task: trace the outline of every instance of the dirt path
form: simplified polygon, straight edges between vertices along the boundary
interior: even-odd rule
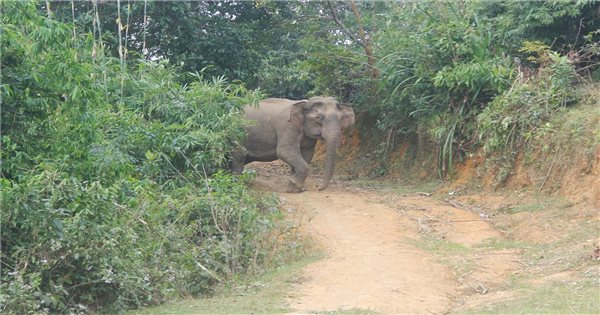
[[[287,168],[283,165],[276,164],[258,169],[259,176],[255,182],[256,188],[279,192],[285,207],[297,217],[302,217],[302,230],[319,244],[325,254],[324,258],[307,266],[303,271],[303,275],[292,291],[288,300],[288,307],[298,313],[310,313],[358,309],[387,314],[410,313],[423,313],[446,314],[479,299],[478,295],[487,294],[494,285],[503,282],[515,268],[515,252],[484,252],[470,250],[490,238],[498,239],[503,236],[476,213],[455,207],[445,202],[418,193],[405,195],[388,194],[335,185],[323,192],[316,191],[314,181],[308,181],[308,191],[300,194],[288,194],[281,191],[285,188]],[[451,246],[449,253],[453,256],[442,262],[439,255],[426,246],[423,237],[433,237],[438,243],[458,246],[455,253]],[[466,264],[469,268],[452,267],[447,261]],[[494,294],[489,293],[486,298],[493,298]],[[448,249],[441,248],[442,253]]]
[[[322,193],[312,191],[302,195],[287,196],[291,203],[304,211],[310,211],[311,221],[306,225],[306,229],[323,247],[328,257],[307,267],[304,274],[305,281],[299,285],[293,297],[289,301],[291,308],[302,312],[353,309],[361,309],[387,313],[409,312],[414,313],[443,313],[451,307],[452,302],[447,295],[455,295],[451,271],[442,265],[435,263],[432,256],[410,245],[408,241],[416,236],[412,224],[403,218],[393,209],[363,194],[359,195],[346,192]]]

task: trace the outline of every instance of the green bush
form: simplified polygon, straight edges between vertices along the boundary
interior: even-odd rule
[[[548,62],[538,73],[530,77],[522,76],[515,81],[510,89],[494,98],[478,116],[479,138],[483,144],[483,148],[487,151],[511,151],[527,141],[532,134],[544,125],[554,113],[576,99],[572,85],[574,77],[574,70],[567,57],[547,50],[545,57]]]
[[[272,199],[257,200],[238,179],[224,173],[218,173],[200,186],[190,184],[169,191],[152,181],[122,180],[107,187],[98,182],[81,181],[63,172],[47,169],[33,174],[17,184],[3,183],[3,203],[12,207],[2,215],[2,231],[3,247],[2,304],[5,311],[17,313],[38,312],[71,312],[97,306],[114,311],[124,308],[153,304],[170,298],[194,295],[209,292],[211,285],[234,274],[258,268],[264,260],[268,232],[272,228],[278,212]]]
[[[424,2],[408,4],[386,13],[389,21],[377,37],[381,57],[378,64],[382,74],[379,86],[380,101],[368,111],[377,118],[377,127],[420,139],[432,139],[436,145],[439,175],[443,177],[451,173],[453,161],[461,157],[473,147],[476,127],[474,119],[486,102],[509,87],[514,77],[513,62],[505,56],[506,49],[500,45],[499,34],[495,31],[493,22],[476,14],[475,5],[466,4]]]
[[[590,71],[597,68],[597,48],[594,40],[598,35],[593,26],[597,24],[597,4],[590,1],[571,3],[549,1],[524,3],[486,2],[447,3],[427,2],[406,3],[388,6],[378,19],[381,23],[371,26],[374,30],[372,37],[381,75],[372,106],[358,107],[376,121],[376,126],[384,131],[388,141],[394,134],[417,139],[426,145],[433,140],[438,158],[438,170],[441,177],[451,174],[453,163],[483,145],[486,150],[495,150],[526,136],[528,128],[536,128],[561,107],[573,100],[572,89],[575,67],[591,79]],[[551,46],[561,54],[549,52]],[[539,73],[530,79],[532,73]],[[522,22],[514,24],[515,19]]]
[[[306,98],[314,87],[312,83],[315,78],[315,74],[311,71],[305,60],[306,56],[288,51],[283,50],[281,51],[271,51],[263,60],[264,67],[255,75],[257,83],[260,89],[270,96],[293,99],[302,99]]]

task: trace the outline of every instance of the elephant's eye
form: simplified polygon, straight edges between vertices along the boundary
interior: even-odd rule
[[[316,120],[318,121],[322,121],[323,119],[323,115],[321,114],[317,114],[315,117]]]

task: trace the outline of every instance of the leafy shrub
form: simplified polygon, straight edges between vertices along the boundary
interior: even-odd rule
[[[345,102],[350,103],[359,107],[369,108],[372,104],[372,93],[373,81],[369,76],[367,72],[368,68],[364,66],[363,56],[342,46],[329,44],[328,42],[322,39],[315,39],[302,41],[309,53],[307,59],[303,64],[310,73],[314,74],[313,88],[309,93],[315,95],[332,95]]]
[[[504,48],[500,45],[499,34],[495,31],[493,22],[477,15],[473,4],[463,6],[455,4],[426,2],[409,4],[387,13],[389,22],[378,35],[379,48],[382,55],[378,64],[382,74],[379,91],[381,99],[370,111],[378,120],[378,127],[421,139],[431,139],[435,142],[438,155],[439,174],[443,177],[451,173],[453,161],[473,148],[476,127],[474,119],[486,102],[509,87],[514,75],[512,61],[506,57]]]
[[[520,144],[539,128],[557,111],[564,107],[569,103],[575,100],[575,95],[571,86],[574,75],[574,70],[566,56],[562,56],[548,50],[546,57],[549,61],[547,66],[540,69],[538,73],[529,78],[522,76],[514,82],[511,88],[491,101],[478,117],[479,137],[483,144],[484,149],[488,151],[511,150]]]
[[[375,105],[365,109],[377,122],[376,126],[390,134],[402,134],[419,139],[430,139],[435,141],[440,176],[451,175],[453,162],[482,145],[487,149],[498,148],[500,144],[517,141],[516,134],[525,135],[527,127],[535,128],[556,110],[574,99],[569,87],[573,84],[573,67],[568,60],[574,60],[589,69],[594,69],[595,47],[588,38],[597,36],[595,30],[586,35],[597,23],[597,4],[587,1],[568,3],[557,1],[525,3],[482,2],[450,3],[418,2],[389,6],[387,11],[381,14],[385,22],[376,26],[377,32],[373,34],[381,77]],[[555,41],[563,52],[578,46],[580,50],[561,53],[565,58],[549,51]],[[539,67],[539,73],[529,81],[524,80],[537,72]]]
[[[305,99],[313,88],[312,82],[315,78],[315,74],[311,72],[305,61],[305,56],[300,55],[289,51],[271,51],[263,60],[264,67],[256,74],[258,85],[265,93],[273,97],[277,97],[295,99]]]
[[[439,71],[433,79],[434,85],[439,88],[446,88],[453,92],[470,93],[476,93],[476,98],[478,93],[495,93],[504,91],[508,84],[511,73],[511,65],[507,64],[506,60],[498,59],[487,59],[489,60],[463,63],[459,63],[449,67],[448,66]]]
[[[572,1],[550,0],[548,1],[482,1],[476,4],[478,14],[485,15],[495,22],[497,32],[499,32],[504,46],[514,52],[521,48],[523,40],[542,42],[553,47],[557,51],[565,52],[571,49],[577,49],[585,43],[581,39],[586,31],[597,30],[600,25],[598,18],[598,2],[593,0]]]
[[[49,169],[28,176],[21,183],[3,186],[3,203],[13,205],[2,217],[3,258],[2,305],[6,311],[20,313],[33,311],[50,312],[65,312],[81,310],[101,304],[107,311],[156,303],[169,298],[205,293],[216,282],[227,276],[260,266],[264,260],[267,237],[278,212],[273,201],[257,201],[237,179],[221,172],[206,181],[204,188],[189,184],[173,190],[166,190],[152,181],[122,180],[110,186],[104,186],[98,182],[81,181],[63,172]]]

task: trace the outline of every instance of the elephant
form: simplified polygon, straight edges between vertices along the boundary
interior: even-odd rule
[[[291,167],[291,177],[288,183],[287,192],[295,193],[304,191],[305,180],[309,174],[309,164],[314,156],[317,140],[323,140],[326,145],[326,155],[323,181],[319,187],[320,192],[329,186],[334,171],[336,159],[336,151],[340,144],[342,130],[350,128],[355,122],[354,110],[348,105],[337,102],[334,97],[313,97],[307,100],[292,100],[280,98],[270,98],[260,101],[258,107],[252,106],[244,106],[245,119],[256,122],[245,127],[246,131],[246,137],[242,145],[243,149],[234,152],[232,159],[232,170],[236,173],[242,173],[245,164],[255,161],[262,161],[267,162],[281,159]]]

